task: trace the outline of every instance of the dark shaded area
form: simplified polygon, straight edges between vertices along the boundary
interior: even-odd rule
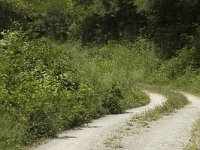
[[[140,4],[138,0],[133,1],[129,0],[115,0],[107,1],[103,0],[95,1],[66,1],[62,0],[58,2],[52,0],[48,2],[44,1],[39,2],[39,1],[34,2],[23,0],[14,2],[14,3],[9,0],[0,0],[0,31],[12,28],[16,28],[16,23],[24,29],[31,28],[40,37],[44,36],[57,41],[62,42],[77,40],[81,41],[83,45],[96,42],[101,43],[105,43],[110,40],[115,40],[120,41],[125,39],[128,40],[133,40],[139,36],[145,36],[153,40],[161,49],[157,52],[162,58],[167,59],[176,56],[178,50],[188,44],[187,37],[195,34],[197,26],[200,22],[200,4],[199,0],[194,0],[190,1],[184,0],[146,0]]]
[[[54,139],[76,139],[78,137],[72,136],[63,136],[59,137],[55,137]]]

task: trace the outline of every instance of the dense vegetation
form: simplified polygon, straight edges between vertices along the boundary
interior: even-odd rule
[[[86,123],[93,119],[109,113],[120,113],[128,108],[137,107],[148,103],[148,99],[144,93],[140,90],[141,85],[146,84],[155,84],[168,85],[185,90],[196,92],[200,92],[199,88],[200,82],[200,8],[200,1],[196,0],[107,0],[36,0],[32,1],[28,0],[0,0],[0,84],[0,125],[1,129],[0,134],[0,149],[16,149],[22,146],[31,144],[39,139],[49,137],[55,136],[57,132],[66,129]]]

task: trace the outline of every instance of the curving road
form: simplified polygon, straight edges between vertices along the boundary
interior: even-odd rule
[[[132,128],[131,130],[137,130],[137,134],[130,134],[127,136],[123,136],[123,138],[119,141],[121,146],[123,150],[179,150],[184,149],[186,144],[188,144],[191,137],[191,133],[193,126],[200,115],[200,98],[192,95],[183,93],[188,99],[192,103],[181,109],[176,111],[177,112],[171,115],[167,116],[166,116],[157,121],[149,123],[149,127],[145,128],[136,129]],[[119,148],[114,148],[117,149]]]
[[[153,93],[147,93],[149,96],[151,100],[150,104],[146,106],[126,111],[124,114],[114,115],[109,115],[105,117],[95,120],[91,123],[82,127],[78,128],[74,130],[67,131],[59,135],[58,138],[49,140],[46,144],[41,145],[36,148],[33,149],[38,150],[88,150],[99,149],[103,149],[103,147],[98,147],[98,145],[102,145],[106,138],[112,135],[114,131],[126,125],[126,121],[130,120],[131,119],[133,115],[139,114],[144,112],[155,107],[155,106],[160,105],[167,99],[161,95]],[[131,139],[128,143],[130,142],[132,143]]]

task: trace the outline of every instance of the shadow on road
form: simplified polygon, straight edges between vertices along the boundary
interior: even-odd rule
[[[62,139],[67,139],[78,138],[74,136],[62,136],[60,137],[56,137],[53,139],[59,139],[57,140]]]

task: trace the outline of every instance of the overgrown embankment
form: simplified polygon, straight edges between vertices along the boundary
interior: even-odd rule
[[[55,136],[57,132],[87,123],[92,119],[97,118],[106,114],[114,113],[114,114],[123,112],[125,109],[142,106],[149,103],[149,99],[138,87],[138,83],[143,80],[144,76],[156,66],[150,62],[155,62],[156,58],[154,52],[152,43],[147,40],[140,38],[133,43],[118,44],[115,42],[111,42],[101,47],[82,47],[77,44],[58,44],[44,38],[36,39],[32,39],[27,33],[17,32],[8,32],[3,34],[4,38],[0,42],[1,55],[0,66],[1,73],[0,80],[0,101],[1,99],[0,108],[1,114],[0,124],[1,128],[0,135],[0,149],[15,149],[25,145],[31,144],[41,139]]]
[[[139,37],[133,42],[125,42],[119,43],[111,41],[102,46],[81,46],[77,43],[59,44],[45,38],[38,38],[34,39],[34,34],[26,33],[19,31],[2,33],[3,38],[0,42],[1,55],[0,66],[1,75],[0,78],[1,85],[0,92],[1,103],[0,105],[2,114],[1,119],[1,125],[2,129],[0,146],[5,149],[10,149],[31,144],[41,139],[55,136],[57,132],[87,123],[92,119],[111,113],[120,113],[129,108],[138,107],[147,104],[149,101],[146,95],[139,88],[141,83],[169,85],[183,89],[181,82],[187,80],[188,76],[195,72],[187,68],[194,68],[194,64],[190,64],[183,65],[185,58],[181,52],[178,57],[169,60],[163,61],[156,56],[157,47],[147,39]],[[159,108],[156,112],[152,112],[152,114],[158,114],[163,112],[163,109],[167,112],[172,112],[180,106],[184,106],[187,102],[177,101],[172,101],[163,108]],[[198,72],[197,70],[192,83],[196,90],[199,83],[194,79],[198,79]],[[177,100],[174,97],[181,98],[180,95],[172,95],[169,99]],[[190,84],[186,84],[184,88],[189,87]]]

